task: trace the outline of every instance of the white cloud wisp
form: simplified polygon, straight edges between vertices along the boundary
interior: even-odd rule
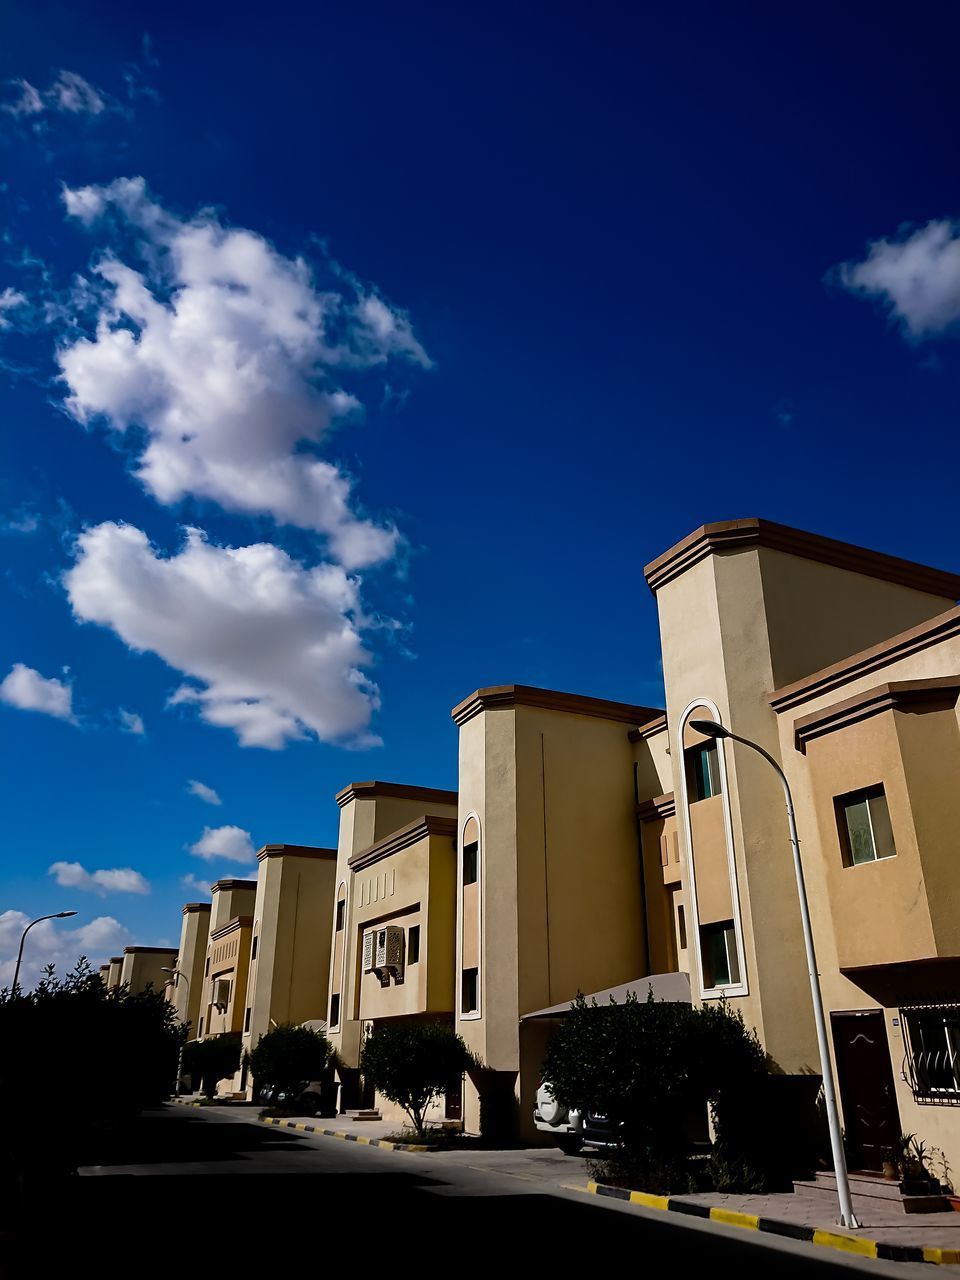
[[[947,220],[935,220],[899,240],[881,240],[871,243],[866,260],[843,264],[839,269],[839,278],[846,289],[859,295],[879,300],[911,339],[921,340],[960,330],[960,223]]]
[[[49,867],[48,874],[53,875],[58,885],[96,894],[102,897],[114,893],[150,894],[150,884],[140,873],[130,868],[103,869],[89,872],[78,862],[57,861]]]
[[[184,547],[175,555],[161,556],[137,527],[106,522],[83,532],[77,540],[74,565],[63,577],[75,617],[111,628],[132,650],[154,653],[193,681],[178,688],[170,700],[173,705],[194,704],[206,722],[234,730],[242,745],[279,749],[292,740],[313,736],[322,741],[372,746],[377,740],[367,732],[372,713],[379,705],[378,689],[361,671],[371,661],[359,634],[363,623],[356,581],[334,564],[305,568],[277,546],[266,542],[237,548],[212,546],[197,529],[189,529]]]
[[[15,663],[10,671],[0,684],[0,701],[19,709],[36,711],[76,724],[76,719],[72,707],[72,687],[59,679],[43,677],[37,670],[20,663]]]
[[[220,806],[222,802],[220,797],[214,789],[199,781],[191,779],[188,783],[187,789],[188,793],[211,805]]]
[[[221,858],[233,861],[248,863],[253,861],[256,852],[249,832],[235,825],[225,825],[217,828],[205,827],[201,836],[189,849],[189,853],[208,861]]]

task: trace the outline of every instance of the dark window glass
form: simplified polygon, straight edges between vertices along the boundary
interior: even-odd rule
[[[251,1014],[251,1008],[248,1007],[245,1012],[244,1029],[245,1032],[249,1032],[250,1028]]]
[[[960,1095],[960,1006],[940,1009],[914,1010],[907,1014],[914,1089],[916,1093],[926,1095]]]
[[[740,976],[734,926],[732,921],[700,926],[701,957],[704,987],[709,989],[739,984]]]
[[[479,847],[477,842],[473,842],[464,846],[463,855],[463,885],[475,884],[478,879],[478,863]]]
[[[407,962],[410,964],[418,963],[420,952],[420,926],[416,925],[411,927],[409,931],[407,954]]]
[[[339,1026],[340,1016],[340,994],[334,994],[331,996],[330,1009],[330,1014],[329,1023],[331,1027],[335,1027]]]
[[[258,948],[258,936],[254,935],[252,943],[252,949],[251,958],[255,960],[257,958]]]
[[[471,968],[463,971],[462,975],[461,998],[461,1013],[470,1013],[478,1011],[478,968]]]
[[[686,753],[687,778],[689,797],[691,802],[707,799],[720,793],[719,759],[716,742],[712,741],[689,749]]]
[[[678,942],[680,950],[686,950],[687,946],[687,940],[684,905],[679,904],[677,910]]]
[[[341,899],[337,901],[336,910],[336,924],[335,928],[337,932],[342,931],[345,923],[345,899]]]

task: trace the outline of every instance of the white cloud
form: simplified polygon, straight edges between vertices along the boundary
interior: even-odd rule
[[[108,97],[77,73],[67,70],[61,70],[56,79],[46,90],[41,91],[23,78],[9,82],[17,96],[11,101],[3,104],[2,109],[13,116],[37,116],[49,111],[74,115],[99,115],[108,109]]]
[[[75,565],[63,577],[76,618],[110,627],[131,649],[156,653],[170,666],[201,684],[182,685],[171,698],[172,705],[194,703],[205,721],[234,730],[242,745],[280,749],[290,740],[314,735],[321,740],[370,745],[377,740],[366,732],[372,712],[379,704],[378,690],[360,671],[370,660],[360,638],[361,616],[357,583],[338,566],[326,564],[307,569],[271,543],[232,548],[210,545],[199,530],[188,529],[186,543],[176,556],[161,556],[137,527],[106,522],[83,532],[77,540]]]
[[[139,714],[120,708],[119,713],[120,724],[123,731],[134,735],[141,736],[145,735],[145,727],[143,719]]]
[[[190,780],[188,784],[187,791],[207,803],[212,805],[219,806],[222,802],[217,792],[212,788],[197,780]]]
[[[95,969],[130,943],[131,937],[127,929],[113,917],[103,915],[79,927],[67,927],[56,921],[45,921],[32,928],[26,938],[19,985],[28,990],[36,983],[44,966],[49,963],[55,963],[61,977],[72,967],[80,955],[86,955]],[[0,988],[11,986],[21,934],[33,917],[17,910],[6,910],[0,914]],[[63,909],[70,909],[69,900],[62,904]]]
[[[201,894],[205,896],[209,895],[211,886],[209,881],[201,879],[190,873],[181,877],[180,883],[186,888]]]
[[[11,670],[0,684],[0,701],[20,709],[37,711],[75,723],[76,719],[72,709],[72,686],[54,678],[45,678],[36,670],[21,663],[15,663]]]
[[[136,475],[159,502],[172,505],[189,495],[214,501],[231,512],[262,515],[325,535],[335,559],[352,569],[389,559],[398,544],[397,530],[357,516],[351,506],[351,479],[316,452],[333,425],[359,413],[360,402],[339,384],[342,373],[370,369],[397,358],[428,367],[429,360],[405,316],[344,272],[335,275],[337,287],[320,290],[305,260],[288,258],[251,230],[225,227],[209,210],[182,221],[151,199],[141,177],[62,192],[68,215],[91,227],[111,212],[122,230],[133,231],[142,263],[138,270],[109,251],[93,266],[101,292],[94,334],[81,338],[71,334],[57,352],[69,413],[82,424],[100,418],[118,433],[140,427],[146,433]]]
[[[882,240],[871,243],[866,259],[858,263],[845,263],[839,269],[839,277],[844,286],[852,292],[879,300],[912,339],[925,339],[950,330],[960,322],[960,223],[938,219],[898,240]]]
[[[249,832],[237,826],[225,825],[217,828],[205,827],[202,835],[189,849],[189,853],[206,860],[222,858],[240,862],[252,862],[255,854],[255,849]]]
[[[37,514],[25,508],[21,508],[8,518],[0,522],[0,532],[27,535],[36,532],[40,526],[40,520]]]
[[[23,293],[11,287],[6,287],[0,294],[0,330],[11,328],[12,322],[6,314],[24,305],[27,300]]]
[[[49,867],[48,874],[55,876],[58,885],[104,896],[110,893],[129,893],[143,895],[150,893],[150,886],[147,880],[138,872],[130,868],[103,869],[89,872],[78,862],[57,861]]]

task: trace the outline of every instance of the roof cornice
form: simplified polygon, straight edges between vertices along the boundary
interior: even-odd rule
[[[132,945],[124,948],[124,954],[159,954],[176,956],[178,953],[178,948]]]
[[[193,902],[184,904],[181,914],[186,915],[192,913],[209,913],[211,910],[211,903],[206,903]]]
[[[587,696],[520,685],[510,684],[479,689],[453,708],[451,716],[459,727],[485,711],[512,708],[518,706],[528,706],[616,721],[633,725],[648,723],[664,715],[663,709],[633,705]]]
[[[216,941],[228,933],[243,928],[252,926],[253,920],[253,915],[244,915],[231,918],[217,929],[210,934],[211,941]]]
[[[332,861],[336,861],[337,855],[337,849],[287,844],[269,844],[262,847],[257,854],[258,862],[274,857],[283,857],[317,859]]]
[[[359,851],[348,859],[348,865],[352,871],[357,872],[374,863],[401,851],[430,836],[439,836],[448,837],[455,843],[457,832],[457,819],[431,815],[424,815],[387,836],[371,846]]]
[[[632,744],[642,740],[647,740],[667,731],[667,718],[665,713],[661,713],[644,725],[632,728],[627,735]]]
[[[796,682],[773,691],[768,697],[771,707],[780,714],[806,701],[914,654],[960,635],[960,607],[955,607],[931,619],[809,675]]]
[[[639,802],[635,807],[636,815],[641,822],[648,822],[667,818],[676,815],[675,793],[671,792],[654,798]]]
[[[335,796],[338,807],[343,808],[352,801],[362,799],[374,799],[380,797],[417,800],[438,804],[458,805],[458,792],[383,781],[352,782]]]
[[[211,887],[211,892],[228,891],[255,891],[257,887],[257,881],[232,878],[227,878],[216,881]]]
[[[705,524],[684,538],[645,566],[644,576],[653,593],[711,555],[757,547],[764,547],[883,580],[955,601],[960,597],[960,575],[805,531],[757,518],[748,518]]]
[[[960,675],[955,676],[890,682],[862,692],[852,697],[819,710],[797,720],[794,726],[794,738],[796,749],[805,754],[808,742],[882,713],[893,710],[915,710],[921,707],[945,709],[955,705],[960,692]]]

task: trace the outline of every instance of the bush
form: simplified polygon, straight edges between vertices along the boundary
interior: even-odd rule
[[[418,1136],[424,1136],[424,1118],[426,1111],[438,1096],[454,1085],[473,1060],[463,1041],[450,1026],[435,1022],[400,1021],[377,1024],[365,1041],[361,1052],[360,1069],[367,1084],[401,1107],[409,1117]]]
[[[747,1031],[741,1016],[722,1002],[696,1006],[627,997],[625,1004],[588,1005],[581,995],[551,1042],[543,1070],[559,1101],[568,1106],[587,1107],[605,1114],[618,1126],[623,1149],[610,1165],[619,1179],[632,1175],[642,1189],[658,1193],[688,1191],[695,1172],[691,1162],[690,1118],[712,1111],[718,1139],[713,1156],[716,1174],[728,1189],[759,1189],[766,1175],[750,1163],[755,1153],[742,1124],[751,1093],[765,1074],[765,1057],[755,1033]]]
[[[184,1070],[189,1074],[200,1077],[201,1091],[209,1100],[215,1097],[219,1081],[235,1073],[240,1064],[241,1040],[239,1033],[226,1033],[187,1043],[184,1050]]]
[[[176,1021],[175,1009],[160,992],[150,989],[132,996],[125,987],[108,990],[83,957],[63,980],[50,974],[31,992],[0,991],[0,1088],[7,1110],[0,1142],[0,1211],[39,1201],[45,1189],[83,1163],[95,1163],[103,1142],[144,1108],[155,1105],[170,1094],[176,1075],[178,1051],[185,1031]],[[64,1123],[63,1101],[68,1098],[68,1123]]]
[[[332,1050],[329,1042],[323,1034],[305,1027],[286,1024],[274,1028],[262,1036],[248,1057],[257,1089],[261,1090],[268,1087],[291,1093],[309,1083],[321,1080],[327,1071],[331,1061]]]

